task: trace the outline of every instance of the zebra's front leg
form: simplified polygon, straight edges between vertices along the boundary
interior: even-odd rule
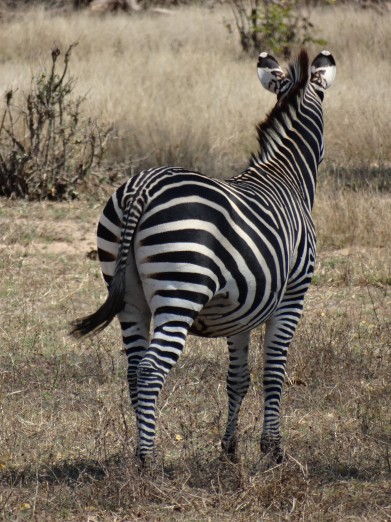
[[[225,433],[222,442],[222,446],[223,450],[231,460],[235,460],[236,452],[236,439],[235,435],[240,408],[243,400],[248,390],[250,382],[250,375],[248,365],[248,354],[250,333],[246,332],[228,338],[229,362],[227,377],[228,411],[228,419]]]
[[[283,450],[281,442],[280,423],[280,407],[282,390],[285,379],[285,372],[288,349],[296,329],[302,310],[302,303],[296,306],[293,310],[288,310],[282,306],[279,313],[278,310],[266,324],[266,329],[264,345],[264,370],[263,375],[264,397],[264,421],[263,430],[261,438],[261,449],[265,454],[270,454],[276,463],[281,463],[283,459]]]

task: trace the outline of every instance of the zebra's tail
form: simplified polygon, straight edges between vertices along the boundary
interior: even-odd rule
[[[97,333],[106,328],[118,313],[123,309],[125,292],[125,269],[121,269],[116,271],[110,284],[108,295],[104,303],[100,306],[98,310],[91,314],[80,319],[77,319],[71,323],[72,328],[70,334],[77,338],[80,338],[92,333]]]
[[[98,333],[107,327],[117,314],[121,312],[124,306],[124,300],[126,289],[126,282],[125,278],[127,261],[130,249],[133,243],[133,235],[143,210],[142,203],[135,193],[132,198],[128,196],[123,217],[123,226],[121,232],[121,238],[115,271],[108,288],[108,295],[104,303],[93,313],[83,318],[77,319],[71,323],[72,328],[69,334],[77,338],[80,338],[93,333]]]

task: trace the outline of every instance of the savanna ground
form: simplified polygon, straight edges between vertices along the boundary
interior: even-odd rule
[[[104,187],[98,195],[85,194],[78,202],[58,203],[1,200],[0,205],[0,358],[0,517],[5,520],[239,520],[391,521],[391,286],[390,107],[388,102],[391,73],[388,53],[391,34],[387,17],[347,8],[318,9],[313,16],[337,61],[337,78],[325,99],[326,159],[321,171],[315,211],[319,248],[316,276],[308,295],[305,312],[290,352],[283,402],[282,426],[287,458],[283,464],[273,468],[260,454],[262,379],[262,328],[253,334],[251,357],[252,385],[243,406],[239,429],[239,463],[231,464],[221,460],[219,447],[226,416],[225,378],[227,359],[224,341],[190,338],[186,350],[164,387],[159,404],[159,470],[153,477],[139,470],[134,457],[135,427],[127,394],[125,356],[121,353],[119,328],[114,324],[99,336],[79,343],[67,337],[68,321],[91,311],[106,295],[94,255],[96,222],[110,188]],[[254,125],[275,102],[258,84],[253,60],[242,56],[238,45],[221,20],[230,14],[223,8],[212,11],[205,9],[180,9],[168,18],[149,16],[96,19],[84,16],[52,17],[37,10],[1,26],[0,37],[1,89],[29,86],[30,72],[43,63],[53,43],[63,48],[78,39],[71,70],[81,93],[88,92],[86,111],[114,127],[117,139],[109,152],[107,164],[126,163],[129,172],[142,167],[171,163],[197,168],[213,175],[230,175],[243,167],[250,151],[256,149]]]

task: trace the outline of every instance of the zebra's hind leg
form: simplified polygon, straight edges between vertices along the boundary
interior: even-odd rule
[[[222,449],[229,458],[234,461],[236,456],[236,439],[235,435],[240,408],[243,400],[248,390],[250,382],[250,375],[248,365],[248,354],[250,333],[246,332],[228,338],[229,362],[227,377],[228,411],[228,417],[226,429],[222,442]]]
[[[127,357],[128,364],[127,377],[131,402],[135,413],[137,415],[138,400],[137,391],[137,374],[138,366],[144,355],[149,345],[149,320],[148,316],[143,318],[138,321],[134,321],[134,316],[127,307],[119,314],[123,340],[124,351]]]
[[[124,351],[127,357],[128,366],[127,373],[127,377],[131,402],[137,418],[138,402],[138,394],[137,373],[139,364],[143,357],[149,345],[149,331],[151,319],[151,313],[145,298],[139,278],[131,258],[126,268],[126,282],[125,305],[123,309],[118,315],[121,327]],[[136,452],[138,455],[138,447]]]
[[[138,396],[137,415],[139,438],[139,458],[147,467],[155,460],[156,410],[158,396],[162,388],[168,373],[175,364],[184,347],[189,327],[188,323],[178,320],[168,321],[161,325],[156,325],[156,317],[153,336],[147,351],[138,366],[137,373]]]

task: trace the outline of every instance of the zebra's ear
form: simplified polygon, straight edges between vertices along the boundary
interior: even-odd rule
[[[336,65],[335,61],[333,57],[329,51],[324,50],[315,58],[311,65],[311,77],[310,81],[325,89],[329,88],[332,84],[335,78],[336,74]]]
[[[257,70],[258,76],[263,87],[269,91],[279,95],[283,87],[286,87],[286,83],[289,82],[277,61],[274,57],[263,51],[259,56],[257,64]]]

